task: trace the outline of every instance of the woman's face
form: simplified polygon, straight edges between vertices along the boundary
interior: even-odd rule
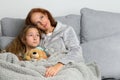
[[[40,35],[37,29],[35,28],[29,28],[26,34],[26,36],[24,42],[26,46],[26,48],[30,48],[28,49],[36,47],[39,45],[40,39]]]
[[[39,26],[37,27],[46,32],[46,31],[50,31],[48,30],[52,27],[51,26],[50,20],[49,20],[47,15],[45,14],[39,13],[41,12],[35,12],[37,13],[33,13],[31,17],[31,22],[36,25]]]

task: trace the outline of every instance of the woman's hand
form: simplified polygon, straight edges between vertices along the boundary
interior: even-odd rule
[[[49,67],[46,69],[45,77],[50,77],[55,76],[64,65],[65,64],[59,63],[56,64],[56,65]]]

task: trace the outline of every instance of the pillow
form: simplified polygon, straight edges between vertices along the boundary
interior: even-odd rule
[[[102,76],[107,77],[112,77],[119,78],[120,70],[119,66],[120,68],[120,43],[119,45],[120,41],[120,35],[118,34],[110,37],[107,37],[102,39],[91,41],[84,43],[81,44],[83,51],[83,55],[86,61],[87,62],[91,61],[95,61],[99,67],[101,72]]]
[[[1,37],[0,38],[0,49],[3,50],[4,50],[7,45],[15,38],[13,37],[9,37],[3,36]]]
[[[103,38],[107,36],[110,36],[117,33],[120,33],[120,13],[115,13],[103,11],[99,11],[87,8],[83,8],[82,10],[81,8],[81,28],[82,28],[81,30],[82,42],[87,42],[89,41],[98,39]]]
[[[69,15],[57,17],[55,17],[56,20],[62,22],[62,23],[67,25],[72,26],[76,33],[79,40],[80,40],[80,15],[73,14],[69,14]]]
[[[24,20],[23,19],[13,18],[2,18],[1,21],[1,23],[2,35],[5,36],[15,37],[17,34],[18,36],[18,34],[20,31],[24,26]]]

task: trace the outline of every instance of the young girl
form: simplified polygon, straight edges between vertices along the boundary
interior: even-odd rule
[[[35,26],[31,25],[26,25],[17,37],[6,47],[6,51],[9,52],[11,52],[18,56],[19,60],[24,60],[24,54],[31,50],[31,49],[35,48],[39,45],[40,41],[40,37],[42,37],[40,35],[41,33],[39,29]]]

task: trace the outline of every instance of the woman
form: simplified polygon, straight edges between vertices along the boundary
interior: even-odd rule
[[[11,52],[18,56],[18,57],[20,60],[24,60],[24,54],[28,52],[32,49],[37,47],[39,45],[40,41],[40,37],[41,33],[39,29],[38,31],[38,28],[36,26],[30,25],[26,25],[21,31],[19,35],[6,47],[6,51],[9,52]]]
[[[56,22],[49,11],[45,9],[39,8],[33,8],[28,14],[25,22],[28,26],[29,24],[36,25],[42,32],[41,44],[40,45],[49,51],[50,57],[49,57],[50,59],[54,57],[55,58],[56,56],[56,58],[55,62],[57,63],[51,66],[48,66],[45,73],[45,77],[52,77],[63,72],[66,80],[70,80],[73,79],[72,77],[78,77],[78,79],[76,78],[76,80],[77,80],[82,79],[80,80],[85,80],[85,79],[80,72],[79,73],[75,73],[73,72],[78,72],[77,69],[71,68],[68,71],[67,68],[64,70],[63,69],[64,67],[73,63],[79,64],[80,63],[84,63],[84,61],[82,53],[81,46],[79,44],[79,40],[78,40],[74,30],[73,29],[73,28],[63,24],[59,22]],[[69,73],[69,76],[65,76],[68,75]],[[61,56],[63,57],[60,57]],[[73,73],[75,74],[72,74]],[[79,78],[80,77],[82,78]]]

